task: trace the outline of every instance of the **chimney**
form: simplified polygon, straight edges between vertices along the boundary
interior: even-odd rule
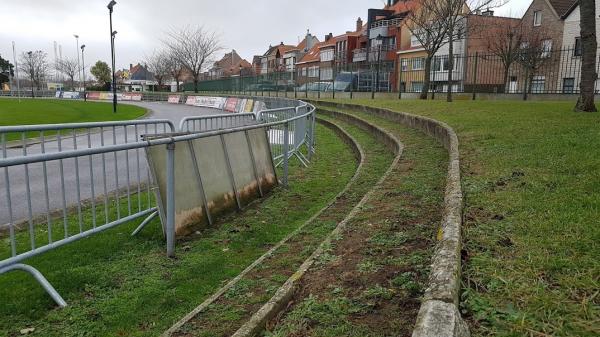
[[[356,23],[356,32],[358,32],[362,30],[363,24],[363,20],[359,17]]]
[[[314,45],[314,40],[312,35],[308,29],[307,28],[306,41],[306,46],[304,50],[304,52],[308,52]]]
[[[333,34],[331,33],[329,33],[329,34],[325,36],[325,42],[327,42],[333,38]]]
[[[133,68],[133,64],[130,64],[130,66],[129,70],[131,71]]]

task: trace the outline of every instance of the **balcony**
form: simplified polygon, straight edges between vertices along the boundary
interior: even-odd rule
[[[353,52],[353,62],[362,62],[367,60],[367,50],[366,48],[363,48],[359,49],[355,49]]]

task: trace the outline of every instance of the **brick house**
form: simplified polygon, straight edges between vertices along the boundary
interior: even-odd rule
[[[252,73],[252,65],[246,60],[241,58],[235,50],[233,50],[229,53],[226,53],[222,58],[222,59],[214,63],[212,68],[208,71],[208,78],[213,79],[218,79],[225,78],[234,77],[242,75],[248,75]]]
[[[559,51],[563,45],[564,19],[566,15],[576,1],[574,0],[534,0],[522,18],[522,28],[531,38],[540,39],[549,56],[535,73],[530,75],[529,81],[525,81],[525,76],[522,69],[515,68],[511,75],[509,86],[509,92],[516,92],[524,90],[526,86],[531,87],[532,93],[543,92],[557,88],[561,86],[562,79],[556,70],[560,68],[560,64],[561,60]]]
[[[382,9],[369,9],[365,40],[359,40],[361,46],[354,51],[353,60],[356,68],[360,69],[358,76],[358,89],[363,91],[371,89],[377,77],[377,71],[379,75],[378,91],[392,91],[398,89],[398,76],[399,72],[398,63],[398,52],[401,48],[403,37],[407,39],[407,33],[402,31],[402,27],[405,19],[411,9],[415,7],[417,1],[407,0],[388,0],[387,5]]]
[[[312,47],[296,64],[296,85],[302,85],[308,83],[315,82],[319,82],[320,72],[320,47],[326,42],[319,42]]]
[[[521,19],[517,18],[494,16],[494,12],[489,10],[480,14],[473,14],[467,16],[466,50],[467,58],[464,71],[465,80],[464,87],[464,92],[471,92],[475,87],[478,92],[503,93],[507,91],[509,85],[508,80],[505,82],[504,74],[505,70],[503,64],[497,56],[493,54],[487,40],[495,36],[499,38],[507,39],[506,33],[512,29],[517,30],[521,23]],[[480,59],[476,68],[475,59],[476,55]],[[487,62],[488,58],[494,61]]]

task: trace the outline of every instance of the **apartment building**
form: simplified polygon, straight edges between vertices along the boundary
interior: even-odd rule
[[[252,70],[252,64],[245,60],[241,58],[235,50],[233,50],[229,53],[226,53],[221,59],[213,64],[209,71],[207,75],[209,79],[218,79],[225,78],[234,77],[242,75],[247,75],[251,74]]]

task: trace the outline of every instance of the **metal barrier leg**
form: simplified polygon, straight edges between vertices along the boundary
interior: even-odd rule
[[[28,273],[34,277],[35,279],[42,287],[55,302],[59,307],[63,308],[67,306],[67,304],[65,301],[55,289],[39,271],[33,267],[28,265],[22,264],[15,264],[10,266],[0,269],[0,274],[1,274],[17,270],[20,270]]]
[[[148,224],[158,215],[158,211],[156,211],[151,214],[132,232],[131,236],[135,236],[145,228],[147,224]]]
[[[310,129],[309,143],[308,154],[308,159],[309,163],[312,159],[312,155],[314,154],[314,139],[316,123],[316,111],[313,111],[312,116],[311,114]]]
[[[175,165],[174,161],[175,143],[167,144],[167,196],[166,227],[167,249],[167,256],[171,258],[175,256],[175,207]]]
[[[288,185],[288,177],[289,155],[289,122],[284,123],[284,130],[283,134],[284,140],[283,166],[283,184],[286,188]]]

